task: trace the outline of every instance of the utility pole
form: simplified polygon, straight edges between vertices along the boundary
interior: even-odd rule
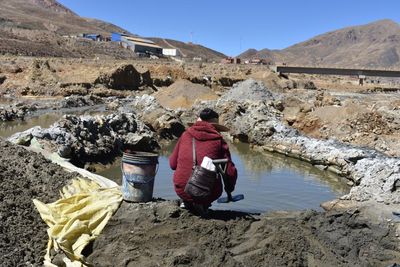
[[[190,32],[190,43],[193,44],[193,32]]]

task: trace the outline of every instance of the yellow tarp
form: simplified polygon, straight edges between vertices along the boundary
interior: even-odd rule
[[[50,251],[53,247],[56,251],[62,250],[69,259],[64,260],[68,266],[86,266],[81,253],[87,244],[98,236],[114,213],[118,209],[122,199],[122,194],[119,187],[113,188],[102,188],[95,182],[82,179],[74,179],[72,184],[64,187],[62,191],[62,198],[54,203],[45,204],[37,200],[33,201],[42,218],[50,228],[48,229],[49,241],[47,251],[45,258],[45,266],[55,266],[51,264]]]

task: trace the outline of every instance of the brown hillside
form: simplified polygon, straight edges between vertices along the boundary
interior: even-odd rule
[[[79,16],[69,9],[54,0],[0,0],[0,54],[7,54],[37,56],[74,57],[110,57],[120,59],[128,59],[136,56],[131,51],[120,47],[115,43],[105,42],[100,43],[87,40],[61,37],[64,35],[75,35],[85,33],[96,33],[110,36],[112,32],[120,32],[129,33],[127,30],[107,22],[90,18],[84,18]],[[188,44],[173,40],[168,40],[167,43],[163,41],[159,44],[163,47],[176,47],[180,49],[184,55],[190,58],[197,57],[204,59],[219,59],[226,56],[223,54],[200,45]],[[164,39],[155,38],[159,41]]]
[[[285,62],[291,65],[324,66],[354,67],[371,68],[400,68],[400,25],[393,21],[389,20],[382,20],[365,25],[345,28],[320,35],[303,42],[294,45],[280,51],[262,50],[251,56],[254,57],[264,58],[267,56],[271,57],[276,62]]]

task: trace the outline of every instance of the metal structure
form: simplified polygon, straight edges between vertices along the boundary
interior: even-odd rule
[[[330,68],[308,67],[302,67],[280,66],[275,66],[276,72],[281,73],[293,73],[310,74],[333,75],[359,76],[364,76],[387,77],[400,77],[400,71],[384,70],[360,69],[354,69],[334,68]]]
[[[289,73],[308,74],[332,75],[355,76],[359,77],[359,84],[362,85],[364,84],[364,81],[367,76],[378,77],[387,77],[400,78],[400,71],[386,70],[361,69],[355,69],[333,68],[307,67],[282,66],[281,66],[275,66],[271,68],[280,74],[284,73],[289,74]]]
[[[118,33],[112,33],[111,37],[112,41],[120,42],[123,47],[130,49],[136,53],[141,55],[145,55],[149,56],[152,55],[161,56],[163,53],[163,48],[155,44],[153,41],[141,38],[134,36],[130,36],[126,34]]]

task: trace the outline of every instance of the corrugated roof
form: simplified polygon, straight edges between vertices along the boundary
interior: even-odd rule
[[[149,47],[158,48],[162,49],[162,47],[158,46],[159,45],[143,42],[130,40],[128,41],[136,45],[140,45]]]
[[[132,41],[143,42],[143,43],[156,44],[153,41],[145,39],[134,37],[128,36],[124,36],[126,40],[127,39]]]

